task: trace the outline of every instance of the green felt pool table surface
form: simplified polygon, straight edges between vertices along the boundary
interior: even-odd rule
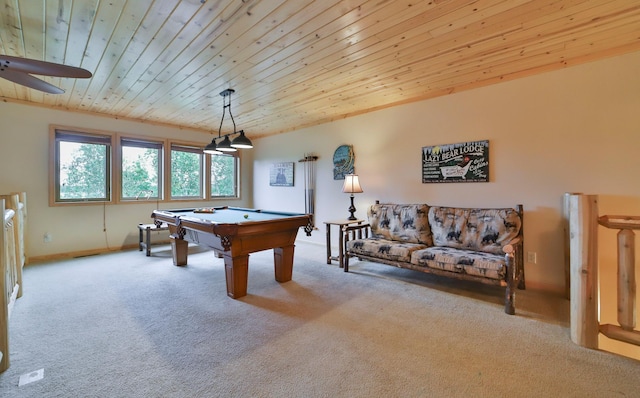
[[[303,216],[303,214],[297,213],[280,212],[259,210],[254,209],[242,208],[213,207],[213,213],[203,212],[199,212],[194,209],[167,210],[171,213],[177,216],[194,218],[219,223],[237,223],[248,222],[265,221],[285,218],[290,217]]]

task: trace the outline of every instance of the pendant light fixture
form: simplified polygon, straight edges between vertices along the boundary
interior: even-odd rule
[[[231,95],[236,91],[232,89],[227,89],[219,93],[223,98],[223,113],[218,133],[218,137],[213,139],[203,150],[204,153],[213,154],[221,154],[225,152],[233,152],[237,151],[237,148],[253,148],[252,142],[246,137],[243,130],[237,131],[235,121],[231,112]],[[229,109],[229,114],[233,124],[233,132],[221,136],[221,131],[227,108]],[[236,134],[240,134],[232,142],[229,137]],[[219,140],[217,144],[215,140]]]

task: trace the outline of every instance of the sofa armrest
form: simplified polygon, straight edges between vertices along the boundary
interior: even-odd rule
[[[342,228],[342,231],[344,235],[345,247],[347,241],[357,239],[368,238],[370,234],[371,228],[369,223],[364,223],[362,224],[357,224],[347,225]]]
[[[349,259],[351,256],[348,250],[348,241],[358,239],[368,238],[370,235],[371,228],[369,223],[363,223],[361,224],[356,224],[346,225],[342,228],[342,232],[344,237],[344,272],[348,272],[349,266]]]

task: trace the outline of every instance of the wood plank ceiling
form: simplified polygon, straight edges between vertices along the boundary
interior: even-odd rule
[[[82,67],[94,73],[92,79],[42,78],[66,91],[60,95],[46,94],[0,79],[0,97],[8,100],[196,129],[210,134],[218,131],[223,105],[222,90],[233,88],[232,109],[236,124],[251,138],[275,134],[404,103],[435,97],[629,52],[640,50],[640,2],[636,0],[597,1],[577,0],[474,0],[261,0],[1,0],[0,54],[31,58]],[[225,123],[223,134],[233,130]]]

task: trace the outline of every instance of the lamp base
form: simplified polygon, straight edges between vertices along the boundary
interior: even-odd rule
[[[354,216],[356,209],[354,205],[354,196],[352,193],[350,196],[350,206],[348,209],[348,210],[350,213],[350,217],[348,217],[348,220],[354,220],[358,219]]]

